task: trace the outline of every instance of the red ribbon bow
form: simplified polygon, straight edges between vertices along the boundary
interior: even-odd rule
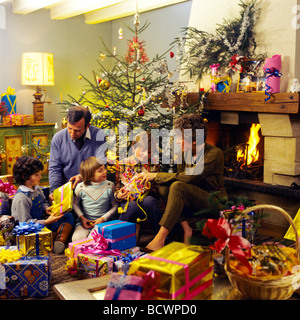
[[[244,71],[243,67],[240,65],[241,61],[243,61],[245,57],[244,56],[240,56],[237,54],[236,54],[231,57],[231,60],[233,61],[230,61],[228,67],[232,69],[233,71],[237,71],[242,72]]]
[[[252,267],[246,257],[250,257],[251,253],[250,249],[251,245],[248,240],[237,235],[232,235],[232,229],[229,223],[224,218],[219,218],[218,220],[214,219],[208,219],[203,229],[203,235],[207,236],[209,239],[214,238],[218,239],[215,244],[210,247],[220,253],[227,245],[231,251],[238,260],[243,264],[252,272]],[[246,251],[241,250],[245,249]]]
[[[153,300],[156,294],[156,292],[159,288],[159,282],[161,275],[157,272],[153,270],[151,270],[144,276],[143,277],[145,281],[143,286],[142,299],[143,300]]]

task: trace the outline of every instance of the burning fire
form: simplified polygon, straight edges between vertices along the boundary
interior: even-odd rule
[[[260,138],[258,132],[261,128],[260,124],[252,124],[251,128],[250,129],[250,134],[249,139],[247,143],[246,148],[240,148],[237,153],[237,161],[247,163],[247,166],[259,160],[259,151],[257,148],[258,142],[259,144]]]

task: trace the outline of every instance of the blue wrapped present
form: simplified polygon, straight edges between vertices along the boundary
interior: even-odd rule
[[[51,261],[49,256],[36,256],[34,257],[23,257],[16,261],[2,264],[0,270],[0,279],[5,279],[4,284],[6,288],[0,287],[0,298],[4,299],[11,298],[47,297],[49,289],[49,283],[51,279]]]
[[[1,101],[5,102],[7,109],[8,113],[10,114],[14,114],[18,113],[16,111],[17,106],[16,105],[16,100],[15,89],[8,87],[7,91],[1,95]]]
[[[108,240],[109,244],[108,249],[114,249],[123,250],[131,248],[136,246],[136,228],[135,223],[127,222],[119,220],[113,220],[100,224],[96,225],[98,229],[99,234],[101,234],[104,238]]]

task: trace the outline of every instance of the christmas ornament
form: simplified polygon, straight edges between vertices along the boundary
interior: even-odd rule
[[[143,108],[141,108],[140,110],[139,108],[138,115],[140,116],[144,116],[145,112]]]
[[[174,57],[174,53],[172,52],[170,52],[170,58],[173,58]]]
[[[110,82],[108,80],[104,79],[102,80],[101,81],[99,85],[100,89],[104,90],[108,90],[110,86]]]
[[[81,74],[80,76],[79,74],[78,79],[81,80],[82,78]]]
[[[99,57],[100,61],[104,61],[106,57],[106,54],[104,53],[100,53]]]
[[[123,40],[123,30],[120,26],[118,33],[119,33],[119,39],[122,40]]]

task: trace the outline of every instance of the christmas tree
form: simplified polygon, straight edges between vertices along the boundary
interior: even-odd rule
[[[87,83],[83,91],[78,99],[70,96],[71,101],[64,101],[64,106],[68,108],[72,105],[79,105],[88,106],[92,113],[92,124],[101,128],[113,129],[116,133],[120,122],[126,121],[129,130],[138,127],[144,130],[149,130],[152,128],[172,128],[174,113],[181,114],[180,108],[185,104],[184,97],[187,95],[184,89],[184,85],[177,82],[170,83],[172,72],[169,71],[166,56],[171,49],[161,55],[157,55],[150,61],[147,55],[144,41],[140,41],[140,35],[149,25],[148,21],[140,27],[139,14],[136,13],[134,19],[134,29],[127,25],[127,29],[133,34],[132,38],[128,40],[128,49],[124,57],[118,55],[115,48],[111,51],[101,39],[103,49],[100,53],[98,61],[99,66],[99,70],[93,72],[93,80],[88,79],[84,74],[80,74],[79,79],[83,80]],[[104,66],[104,60],[112,59],[112,67],[110,70]],[[123,39],[123,31],[121,27],[119,30],[119,38]],[[170,51],[170,58],[175,55]],[[179,102],[176,105],[176,97]]]

